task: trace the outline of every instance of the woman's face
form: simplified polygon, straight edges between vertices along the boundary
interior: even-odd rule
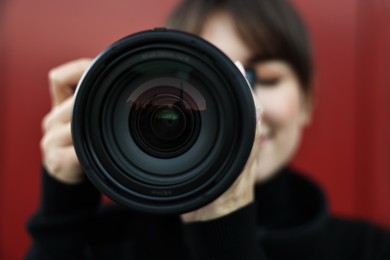
[[[252,66],[256,71],[257,76],[255,93],[264,110],[262,119],[260,153],[258,160],[258,181],[262,181],[270,177],[286,164],[287,164],[295,152],[300,141],[303,128],[310,120],[310,102],[304,95],[301,90],[297,76],[289,64],[280,60],[274,60],[250,63],[253,58],[254,53],[250,50],[236,32],[232,18],[228,13],[221,11],[215,13],[209,17],[205,24],[200,36],[212,43],[219,48],[234,61],[239,61],[245,66]]]

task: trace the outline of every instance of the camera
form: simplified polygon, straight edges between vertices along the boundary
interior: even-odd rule
[[[250,154],[254,139],[256,124],[256,112],[250,88],[245,78],[232,61],[215,46],[195,35],[179,31],[162,28],[144,31],[126,37],[114,43],[96,57],[81,79],[76,89],[71,124],[73,143],[80,163],[90,181],[104,194],[117,203],[138,211],[161,214],[178,214],[191,211],[208,204],[226,191],[242,171]]]

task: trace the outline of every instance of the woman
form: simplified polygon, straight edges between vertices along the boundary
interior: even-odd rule
[[[85,179],[72,146],[69,121],[74,88],[90,61],[84,59],[71,62],[50,71],[50,80],[53,108],[43,121],[44,136],[41,143],[43,158],[43,191],[41,207],[28,224],[34,242],[28,254],[29,259],[224,259],[390,259],[390,240],[389,233],[366,224],[339,219],[328,215],[326,201],[322,191],[313,183],[287,166],[299,143],[303,129],[310,121],[313,92],[311,54],[305,30],[297,14],[285,0],[244,0],[187,0],[180,4],[169,19],[168,27],[195,33],[217,46],[234,61],[238,60],[248,69],[255,71],[255,97],[264,109],[262,122],[258,124],[257,135],[251,155],[243,172],[234,184],[221,196],[205,207],[176,217],[161,217],[133,212],[115,205],[99,206],[99,192]]]

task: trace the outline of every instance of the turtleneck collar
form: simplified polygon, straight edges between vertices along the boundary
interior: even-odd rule
[[[258,230],[259,238],[280,237],[290,236],[314,231],[323,226],[328,216],[327,204],[325,196],[320,188],[312,181],[289,167],[285,167],[269,180],[256,186],[255,195],[255,199],[257,208]]]

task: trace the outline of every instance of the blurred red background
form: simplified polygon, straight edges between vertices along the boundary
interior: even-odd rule
[[[328,195],[332,212],[348,216],[365,218],[381,224],[389,224],[390,216],[389,188],[390,184],[390,117],[390,77],[389,0],[330,0],[326,1],[294,0],[296,5],[306,21],[314,43],[318,87],[315,114],[312,126],[307,129],[303,144],[294,161],[295,165],[307,172],[323,186]],[[163,25],[165,17],[178,0],[119,1],[106,1],[102,0],[88,1],[15,0],[0,3],[0,80],[1,84],[0,92],[0,259],[22,259],[30,241],[25,229],[26,220],[36,209],[39,201],[40,183],[40,159],[39,142],[41,135],[40,120],[50,107],[47,79],[48,70],[64,62],[81,57],[93,57],[115,40],[134,32]]]

